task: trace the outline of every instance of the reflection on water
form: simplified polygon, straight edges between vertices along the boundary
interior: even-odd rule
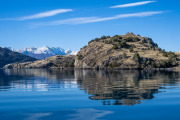
[[[112,72],[104,71],[98,71],[100,72],[94,71],[80,71],[77,73],[76,71],[76,76],[79,84],[80,84],[82,88],[87,91],[87,93],[91,95],[89,98],[93,100],[106,100],[102,102],[105,105],[133,105],[139,103],[140,103],[141,100],[145,100],[154,98],[153,94],[158,93],[160,88],[163,86],[169,85],[173,85],[178,82],[177,81],[179,74],[178,72],[174,72],[164,71],[163,72],[159,71],[110,71]],[[110,100],[114,100],[112,104]]]
[[[126,70],[116,71],[104,71],[82,70],[49,70],[41,69],[27,70],[21,69],[9,70],[0,70],[0,119],[5,120],[12,120],[15,118],[18,120],[135,120],[156,120],[165,119],[179,120],[180,103],[179,99],[180,87],[180,76],[179,72],[165,71],[130,71]]]
[[[35,69],[36,70],[21,69],[17,70],[19,69],[14,70],[6,69],[2,74],[2,76],[0,76],[0,90],[16,90],[17,87],[17,90],[32,91],[49,91],[56,90],[62,88],[66,88],[75,87],[76,83],[77,83],[75,79],[74,78],[74,71],[69,71],[71,70],[65,71],[51,70],[41,69],[39,70]]]
[[[124,70],[118,71],[104,71],[82,70],[47,70],[43,69],[37,70],[38,69],[32,70],[28,70],[21,69],[17,70],[7,70],[1,71],[0,82],[0,90],[3,91],[50,91],[59,90],[59,91],[63,88],[78,88],[81,90],[87,91],[85,92],[90,95],[88,99],[95,100],[102,100],[102,105],[132,105],[141,103],[141,100],[153,99],[155,93],[159,93],[161,88],[162,89],[167,86],[179,86],[179,72],[165,71],[122,71]]]

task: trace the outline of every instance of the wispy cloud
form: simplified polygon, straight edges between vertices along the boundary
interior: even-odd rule
[[[67,24],[68,25],[74,25],[79,24],[92,23],[96,22],[105,21],[117,19],[123,18],[138,17],[142,17],[151,16],[156,14],[160,14],[164,12],[162,11],[151,11],[149,12],[144,12],[136,13],[126,14],[122,14],[110,17],[103,18],[93,17],[85,17],[73,18],[69,19],[61,20],[46,22],[42,22],[32,23],[30,26],[30,27],[35,28],[41,26],[46,26],[61,25]]]
[[[74,11],[71,9],[55,9],[57,10],[45,11],[47,12],[38,13],[33,15],[27,16],[16,18],[10,18],[0,19],[1,20],[15,20],[19,21],[26,20],[35,19],[48,17],[57,15],[58,14],[67,12]]]
[[[122,8],[131,7],[143,5],[155,2],[157,1],[143,1],[141,2],[132,3],[126,4],[118,5],[110,7],[111,8]]]

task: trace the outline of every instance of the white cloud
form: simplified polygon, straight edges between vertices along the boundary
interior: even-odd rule
[[[67,12],[74,11],[71,9],[55,9],[57,10],[48,11],[40,13],[35,14],[33,15],[27,16],[16,18],[11,18],[13,19],[9,18],[1,19],[0,20],[16,20],[20,21],[25,20],[35,19],[47,17],[54,16],[58,14]]]
[[[48,26],[57,25],[62,25],[66,24],[71,25],[81,24],[90,23],[104,21],[112,20],[117,19],[123,18],[138,17],[142,17],[151,16],[156,14],[160,14],[164,12],[162,11],[152,11],[150,12],[144,12],[136,13],[126,14],[122,14],[110,17],[103,18],[93,17],[86,17],[74,18],[62,20],[53,21],[49,22],[39,22],[31,24],[31,27]]]
[[[155,2],[157,1],[141,1],[143,2],[130,3],[128,4],[118,5],[110,7],[111,8],[122,8],[131,7],[143,5]]]

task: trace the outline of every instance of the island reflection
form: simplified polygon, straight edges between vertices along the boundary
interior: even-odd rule
[[[177,79],[179,75],[179,72],[163,71],[126,71],[121,71],[83,71],[79,71],[79,73],[76,73],[78,81],[78,82],[81,86],[86,92],[92,96],[88,97],[93,100],[104,100],[103,103],[105,105],[133,105],[138,103],[142,100],[152,99],[154,98],[153,94],[158,93],[160,88],[161,90],[163,86],[165,86],[173,84],[173,85],[177,83]],[[109,100],[114,100],[113,103]]]
[[[25,89],[28,88],[28,90],[41,90],[46,91],[59,90],[62,88],[66,88],[77,87],[81,90],[87,91],[85,92],[90,95],[88,99],[95,100],[102,100],[102,105],[132,105],[140,103],[143,100],[153,99],[155,93],[159,93],[160,89],[164,89],[167,86],[179,86],[179,72],[165,71],[146,71],[126,70],[114,71],[110,71],[80,70],[37,70],[39,69],[31,70],[16,69],[14,70],[7,70],[1,71],[0,83],[0,87],[1,91],[5,89],[9,89],[9,85],[13,88],[20,86],[24,86]]]

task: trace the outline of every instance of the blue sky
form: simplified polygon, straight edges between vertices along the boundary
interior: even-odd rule
[[[96,37],[100,37],[103,35],[108,35],[112,36],[116,34],[124,34],[128,32],[133,32],[142,36],[147,36],[152,38],[154,42],[158,43],[160,47],[169,51],[180,51],[180,39],[179,34],[180,22],[180,6],[179,8],[180,1],[178,0],[118,0],[0,0],[0,46],[11,47],[17,49],[27,47],[38,47],[46,45],[56,47],[61,47],[65,49],[79,50],[83,46],[87,45],[88,41]]]

